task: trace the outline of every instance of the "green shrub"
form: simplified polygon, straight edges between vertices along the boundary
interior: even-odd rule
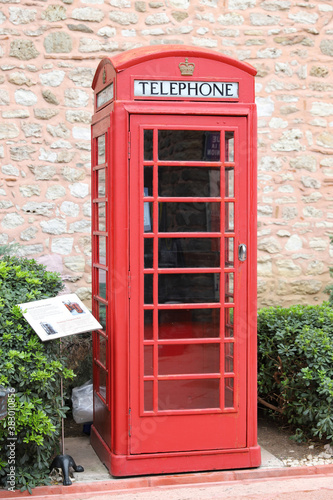
[[[7,256],[0,260],[0,384],[7,388],[12,388],[15,398],[11,397],[11,402],[15,409],[15,427],[16,437],[14,457],[7,446],[11,443],[12,431],[9,416],[0,421],[0,482],[4,487],[8,487],[9,462],[14,458],[15,477],[15,487],[29,490],[37,484],[49,484],[48,469],[53,455],[58,453],[61,430],[61,416],[65,416],[67,408],[63,406],[60,394],[60,380],[61,376],[65,379],[73,376],[73,372],[65,368],[65,358],[60,352],[60,340],[42,342],[23,317],[22,313],[17,304],[56,296],[63,286],[60,276],[56,273],[46,271],[44,266],[38,264],[33,260]]]
[[[327,303],[316,306],[293,306],[289,308],[274,307],[260,310],[258,316],[258,388],[259,400],[266,406],[272,406],[274,416],[279,416],[287,421],[295,430],[295,439],[300,440],[315,437],[333,440],[333,308]]]

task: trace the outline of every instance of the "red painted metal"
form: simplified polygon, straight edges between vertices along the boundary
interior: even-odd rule
[[[252,467],[260,465],[260,450],[257,444],[256,423],[256,112],[254,102],[254,68],[214,52],[182,46],[140,48],[100,62],[94,78],[95,106],[92,128],[93,312],[104,327],[93,335],[94,377],[94,421],[91,440],[96,451],[114,476],[169,472]],[[163,95],[164,84],[173,89],[211,89],[215,82],[234,82],[239,92],[218,98],[214,95]],[[133,88],[137,80],[148,81],[142,88],[162,89],[151,96],[138,95]],[[193,75],[180,75],[180,68],[186,57],[194,69]],[[239,244],[247,245],[247,260],[238,260]],[[184,156],[177,153],[177,147],[187,145]],[[193,147],[201,150],[199,157],[191,157]]]

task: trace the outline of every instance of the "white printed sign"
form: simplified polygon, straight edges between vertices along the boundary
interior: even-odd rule
[[[99,323],[75,294],[65,294],[53,298],[19,304],[25,318],[41,339],[42,341],[51,340],[70,335],[82,333],[103,328]]]

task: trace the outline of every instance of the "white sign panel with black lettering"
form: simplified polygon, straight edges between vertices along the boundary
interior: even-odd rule
[[[25,318],[41,339],[42,341],[51,340],[70,335],[87,332],[103,328],[100,324],[75,294],[65,294],[53,298],[19,304]]]
[[[134,80],[134,97],[146,97],[155,98],[153,97],[184,98],[213,99],[235,99],[239,97],[239,82],[233,82],[201,81],[193,81],[161,80]]]

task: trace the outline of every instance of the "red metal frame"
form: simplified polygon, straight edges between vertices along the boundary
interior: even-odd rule
[[[92,127],[93,255],[93,312],[101,321],[100,304],[106,311],[104,331],[94,333],[94,421],[91,440],[95,449],[112,474],[116,476],[181,471],[251,467],[260,465],[260,450],[257,444],[256,421],[256,113],[254,103],[254,68],[213,52],[178,46],[145,48],[102,61],[97,69],[93,84],[95,95],[113,82],[115,98],[96,109]],[[186,198],[186,202],[214,202],[220,205],[221,225],[223,220],[225,202],[234,203],[236,226],[227,236],[234,238],[235,267],[223,268],[225,235],[223,229],[207,233],[158,233],[158,202],[185,201],[181,198],[159,197],[156,183],[151,197],[143,198],[143,151],[142,130],[148,127],[156,132],[160,128],[234,131],[238,157],[234,163],[210,162],[211,167],[235,166],[236,190],[233,197],[225,200],[223,196]],[[234,338],[222,338],[158,340],[157,321],[158,310],[200,308],[203,304],[158,304],[157,285],[158,276],[179,273],[234,273],[235,304],[212,303],[208,306],[218,311],[235,306],[238,310]],[[133,99],[133,80],[143,74],[152,79],[204,80],[208,74],[208,80],[223,78],[240,82],[238,102],[195,102],[191,99],[172,101]],[[232,408],[204,408],[192,410],[158,410],[157,380],[175,380],[222,379],[235,376],[234,388],[239,398]],[[220,373],[224,373],[224,346],[234,344],[234,372],[217,376],[215,372],[198,375],[158,375],[158,346],[214,345],[220,343]],[[157,268],[158,236],[177,237],[221,238],[221,260],[219,268]],[[145,201],[154,203],[154,236],[143,236],[143,209]],[[143,305],[143,275],[151,274],[155,280],[154,305]],[[143,240],[152,237],[155,255],[153,268],[143,270]],[[153,341],[143,340],[143,309],[154,311]],[[153,375],[143,376],[143,345],[152,346],[155,361]],[[198,70],[193,77],[179,77],[178,64],[185,56],[195,63]],[[152,411],[144,411],[143,394],[144,380],[154,383]],[[106,134],[106,162],[98,165],[97,138]],[[106,168],[106,197],[98,198],[98,170]],[[99,231],[97,207],[106,202],[106,231]],[[248,257],[246,262],[236,262],[238,243],[247,243]],[[102,297],[99,288],[99,269],[106,273],[106,296]],[[101,236],[106,240],[106,261],[102,264],[98,256]],[[154,141],[154,158],[150,163],[155,170],[165,163],[157,160],[157,145]],[[220,293],[223,298],[224,279],[220,279]],[[100,349],[99,338],[105,339],[105,349]],[[190,162],[191,166],[203,166],[201,162]],[[221,382],[220,387],[222,401],[223,387]],[[104,393],[103,376],[106,380]]]

